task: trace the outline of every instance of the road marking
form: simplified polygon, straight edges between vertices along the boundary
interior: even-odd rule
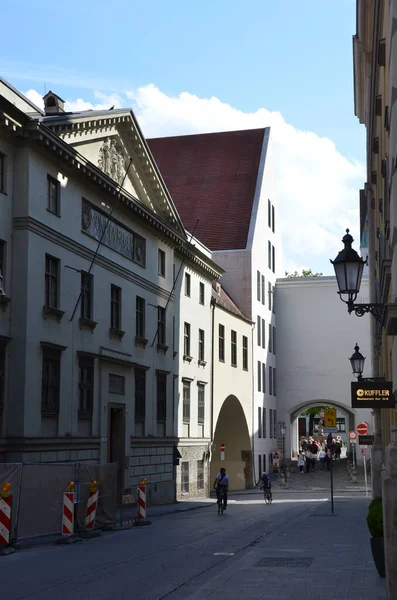
[[[236,553],[219,552],[217,552],[213,554],[215,555],[213,556],[232,556]]]

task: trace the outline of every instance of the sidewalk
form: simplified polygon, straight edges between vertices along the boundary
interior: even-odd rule
[[[364,498],[349,498],[335,501],[335,514],[331,513],[329,501],[309,507],[297,517],[292,528],[288,523],[279,522],[273,531],[263,533],[262,539],[247,552],[230,559],[230,565],[198,591],[189,597],[193,600],[219,597],[219,589],[222,589],[222,595],[230,600],[245,598],[268,600],[300,600],[304,598],[315,600],[386,600],[385,579],[379,578],[372,559],[369,535],[365,520],[369,501]]]

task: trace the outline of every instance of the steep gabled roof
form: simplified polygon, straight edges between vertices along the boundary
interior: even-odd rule
[[[183,222],[187,230],[193,230],[196,220],[201,219],[196,231],[197,236],[211,251],[241,249],[246,248],[265,132],[265,128],[249,130],[148,139],[148,144],[157,163]]]
[[[242,312],[238,306],[220,283],[216,282],[217,283],[213,283],[212,290],[212,297],[215,304],[247,322],[252,323],[252,320],[246,315]]]

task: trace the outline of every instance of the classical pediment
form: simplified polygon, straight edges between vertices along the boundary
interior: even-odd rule
[[[132,112],[128,110],[111,110],[107,111],[89,111],[82,113],[63,113],[41,120],[44,124],[87,159],[128,192],[152,210],[166,222],[178,230],[184,232],[183,226],[174,204],[167,190],[160,173]]]

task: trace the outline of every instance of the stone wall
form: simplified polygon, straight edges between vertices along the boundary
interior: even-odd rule
[[[204,498],[209,496],[209,483],[208,479],[209,475],[208,462],[206,455],[207,449],[207,445],[187,446],[183,446],[179,445],[178,449],[182,457],[179,465],[176,470],[176,477],[177,499],[179,500],[193,498]],[[182,491],[182,463],[184,463],[189,462],[189,491]],[[198,461],[203,461],[204,471],[204,482],[203,487],[198,488]]]
[[[131,444],[129,463],[126,480],[126,487],[130,494],[136,495],[137,487],[143,477],[147,478],[147,504],[151,505],[171,503],[175,501],[175,485],[173,459],[173,444],[169,444],[165,445],[164,442],[152,442],[145,444]]]

